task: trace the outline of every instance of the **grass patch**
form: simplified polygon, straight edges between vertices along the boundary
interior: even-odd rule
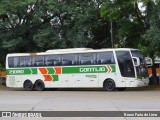
[[[0,88],[8,88],[6,86],[2,85],[0,85]]]

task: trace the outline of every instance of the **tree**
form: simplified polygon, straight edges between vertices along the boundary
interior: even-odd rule
[[[109,38],[108,24],[107,21],[102,20],[99,13],[100,8],[98,2],[94,1],[88,1],[84,0],[78,1],[79,0],[74,1],[68,0],[36,0],[0,0],[0,33],[1,45],[0,43],[1,48],[0,49],[4,52],[2,56],[4,56],[8,53],[17,52],[31,52],[44,51],[48,49],[66,48],[77,47],[90,47],[95,48],[106,47],[110,46],[110,42],[106,42]],[[3,62],[4,64],[4,59]]]
[[[155,3],[154,2],[151,12],[150,10],[150,15],[149,19],[150,27],[145,33],[142,37],[146,40],[147,43],[149,43],[149,48],[148,46],[149,51],[148,54],[153,58],[157,56],[160,56],[160,46],[159,48],[160,44],[160,17],[159,19],[160,11],[160,3],[159,1]]]
[[[138,1],[134,0],[125,1],[127,0],[116,1],[118,0],[112,0],[114,1],[107,2],[102,5],[101,12],[101,16],[108,20],[111,20],[113,23],[114,34],[114,38],[116,46],[121,47],[131,47],[138,48],[138,45],[142,43],[141,35],[145,32],[148,27],[147,20],[145,16],[143,16],[143,12],[139,9],[138,4],[139,4]]]

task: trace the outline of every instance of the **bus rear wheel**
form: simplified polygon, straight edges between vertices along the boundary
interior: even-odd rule
[[[26,80],[24,83],[24,89],[27,91],[32,91],[34,88],[34,86],[30,80]]]
[[[35,83],[35,89],[38,91],[43,91],[45,88],[44,82],[41,80],[37,80]]]
[[[104,86],[103,86],[105,90],[110,91],[114,91],[115,89],[115,82],[111,79],[109,79],[104,82]]]

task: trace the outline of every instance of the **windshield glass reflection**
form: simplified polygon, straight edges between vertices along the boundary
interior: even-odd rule
[[[148,71],[146,65],[145,60],[141,52],[136,50],[132,51],[134,50],[131,51],[133,57],[138,57],[140,60],[140,66],[136,67],[137,75],[137,77],[148,77]]]

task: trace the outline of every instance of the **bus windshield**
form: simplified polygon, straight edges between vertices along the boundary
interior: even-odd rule
[[[146,63],[144,58],[141,52],[136,50],[132,50],[131,52],[133,57],[138,57],[140,60],[140,66],[136,67],[137,77],[140,78],[144,77],[148,77],[148,73]]]

